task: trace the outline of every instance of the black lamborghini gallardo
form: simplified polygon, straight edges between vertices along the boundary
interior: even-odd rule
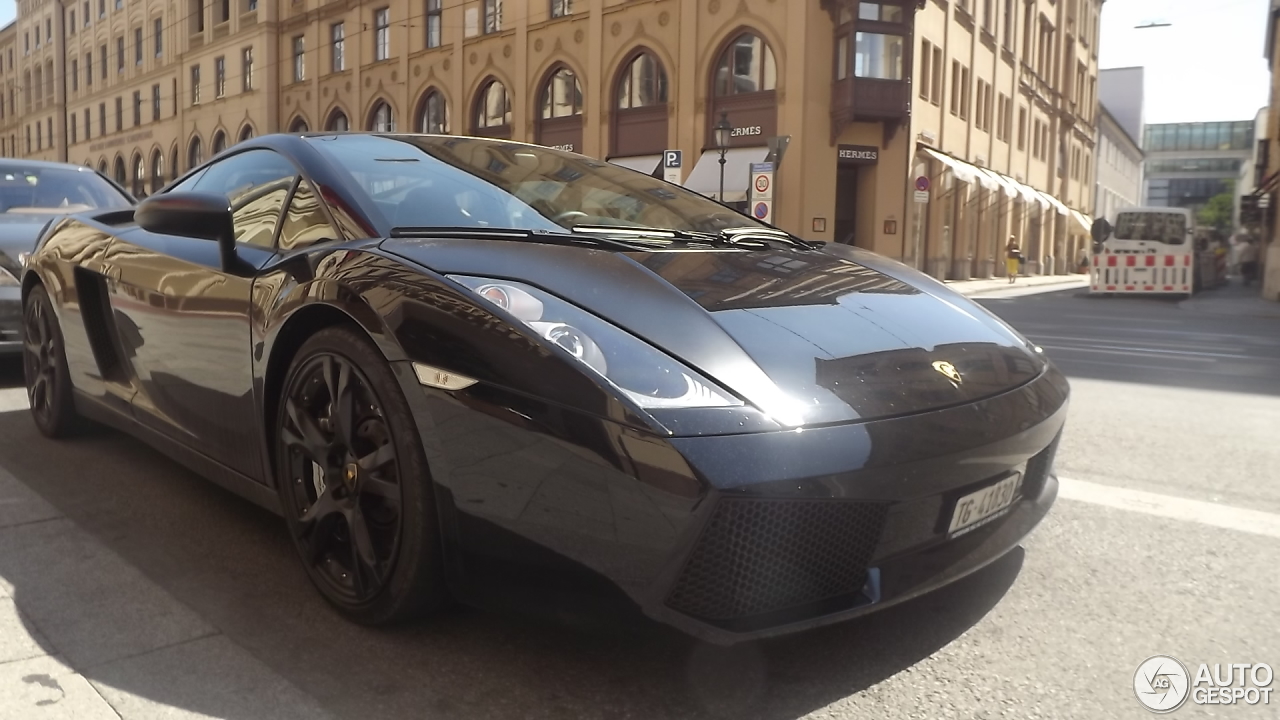
[[[134,208],[83,213],[56,221],[22,271],[26,377],[34,421],[47,436],[63,437],[85,418],[124,429],[220,484],[283,515],[311,581],[342,614],[362,623],[388,623],[498,591],[522,598],[565,589],[584,576],[660,620],[715,642],[731,642],[833,622],[897,603],[971,573],[1013,549],[1047,513],[1058,489],[1050,467],[1067,408],[1068,383],[1038,349],[987,312],[902,264],[848,246],[803,241],[686,190],[606,162],[526,144],[464,137],[342,134],[269,136],[241,143]]]

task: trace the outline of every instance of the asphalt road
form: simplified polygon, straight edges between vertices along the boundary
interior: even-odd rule
[[[1243,316],[1209,297],[1196,309],[1166,301],[1087,298],[1073,291],[983,302],[1045,348],[1073,380],[1072,411],[1058,463],[1064,497],[1023,548],[959,584],[873,617],[788,638],[726,649],[704,646],[651,622],[611,625],[461,609],[414,627],[379,632],[349,625],[328,610],[303,576],[279,519],[216,488],[131,439],[104,429],[65,444],[40,438],[20,404],[20,390],[0,390],[0,465],[235,643],[339,718],[423,718],[1145,718],[1131,688],[1137,664],[1155,653],[1173,654],[1187,663],[1280,662],[1280,319]],[[255,715],[140,682],[126,689],[188,711],[239,718]],[[1184,707],[1175,717],[1278,717],[1280,697],[1269,707]],[[0,384],[20,384],[18,364],[0,363]]]

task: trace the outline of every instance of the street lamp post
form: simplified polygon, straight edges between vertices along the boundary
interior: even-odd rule
[[[722,112],[720,119],[714,127],[714,140],[719,153],[719,160],[720,172],[718,201],[724,203],[724,179],[726,159],[726,153],[732,136],[733,128],[727,117],[727,112]]]

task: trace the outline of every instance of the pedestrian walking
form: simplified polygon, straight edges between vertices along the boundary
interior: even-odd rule
[[[1006,266],[1009,283],[1013,284],[1020,272],[1023,260],[1022,255],[1016,236],[1010,234],[1006,247]]]
[[[1244,244],[1238,250],[1238,258],[1244,286],[1248,286],[1256,279],[1258,267],[1258,251],[1254,239],[1250,238],[1245,240]]]

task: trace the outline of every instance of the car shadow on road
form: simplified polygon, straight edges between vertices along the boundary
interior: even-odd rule
[[[94,583],[104,582],[101,572],[62,572],[55,581],[18,554],[0,555],[0,576],[11,583],[19,608],[78,600],[86,606],[66,608],[67,622],[84,627],[38,628],[48,653],[66,655],[67,644],[89,650],[81,673],[90,680],[159,703],[223,718],[277,717],[265,708],[247,709],[241,692],[247,670],[217,664],[201,670],[200,682],[184,681],[180,657],[123,672],[119,662],[91,660],[114,652],[92,623],[102,623],[122,638],[147,637],[155,648],[138,647],[142,658],[222,635],[247,652],[257,673],[278,675],[336,717],[481,717],[488,718],[673,717],[795,718],[847,698],[898,674],[937,652],[979,622],[1001,599],[1017,579],[1024,559],[1021,549],[949,587],[870,617],[778,639],[725,648],[706,645],[644,618],[606,624],[459,608],[429,620],[398,628],[368,629],[344,621],[309,587],[279,518],[202,480],[137,441],[101,428],[64,443],[40,437],[25,412],[0,413],[0,464],[72,522],[191,611],[193,628],[166,635],[155,630],[179,621],[115,608],[129,599],[108,594],[96,607]],[[67,553],[84,552],[75,544],[64,547]],[[42,562],[58,564],[67,558],[51,557]],[[92,636],[85,646],[75,634]]]

